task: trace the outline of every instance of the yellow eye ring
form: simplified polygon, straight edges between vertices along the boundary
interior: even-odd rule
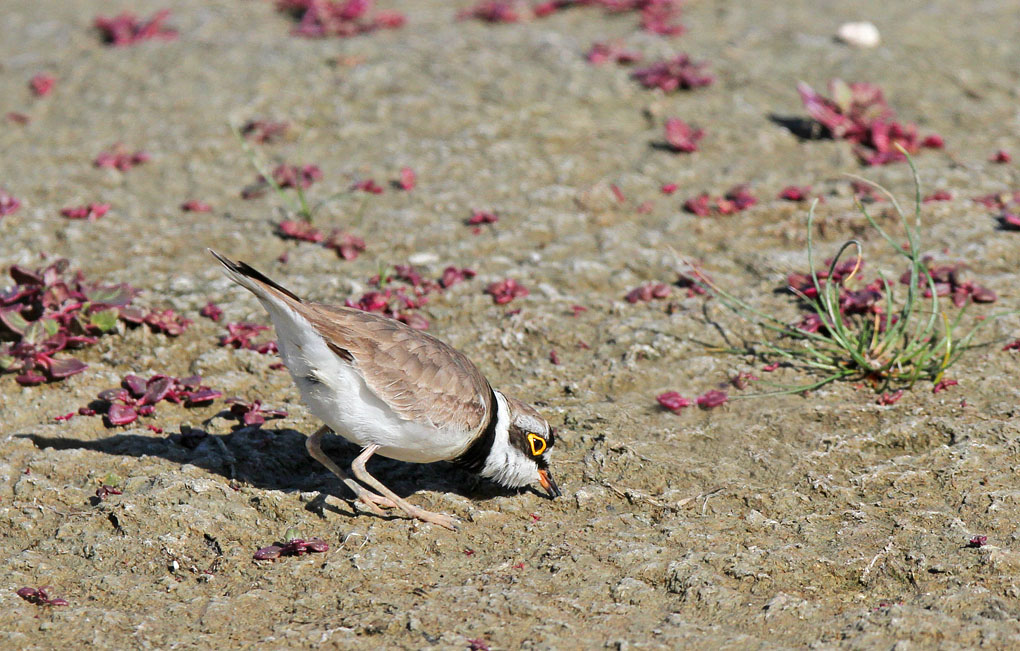
[[[547,443],[543,438],[530,432],[527,437],[533,456],[540,456],[547,449]]]

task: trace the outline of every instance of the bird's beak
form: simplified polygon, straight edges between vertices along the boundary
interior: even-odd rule
[[[542,487],[552,499],[561,496],[561,492],[548,470],[544,469],[538,469],[539,481]]]

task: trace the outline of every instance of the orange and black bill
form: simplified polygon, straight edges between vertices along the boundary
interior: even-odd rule
[[[558,487],[552,476],[547,469],[539,469],[539,481],[542,487],[552,499],[561,496],[561,492]]]

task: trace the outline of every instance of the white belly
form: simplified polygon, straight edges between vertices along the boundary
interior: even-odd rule
[[[358,371],[330,350],[308,322],[287,308],[280,310],[276,305],[270,312],[276,328],[280,353],[302,395],[303,400],[312,412],[336,433],[363,448],[373,444],[380,446],[377,454],[402,461],[424,463],[453,459],[464,451],[468,441],[465,433],[439,430],[430,424],[403,419],[370,389]]]
[[[447,434],[429,424],[402,419],[371,391],[359,373],[347,363],[333,355],[337,362],[332,368],[319,368],[314,374],[319,383],[310,382],[305,375],[292,374],[306,404],[315,415],[338,434],[362,447],[374,444],[380,446],[377,454],[402,461],[426,463],[455,458],[465,447],[465,436]]]

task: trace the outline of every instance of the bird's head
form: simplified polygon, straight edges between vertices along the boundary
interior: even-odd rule
[[[559,497],[561,493],[549,470],[549,453],[555,441],[555,431],[541,415],[531,406],[514,398],[500,395],[505,402],[507,430],[507,454],[502,470],[492,478],[507,487],[517,487],[538,482],[551,498]]]

